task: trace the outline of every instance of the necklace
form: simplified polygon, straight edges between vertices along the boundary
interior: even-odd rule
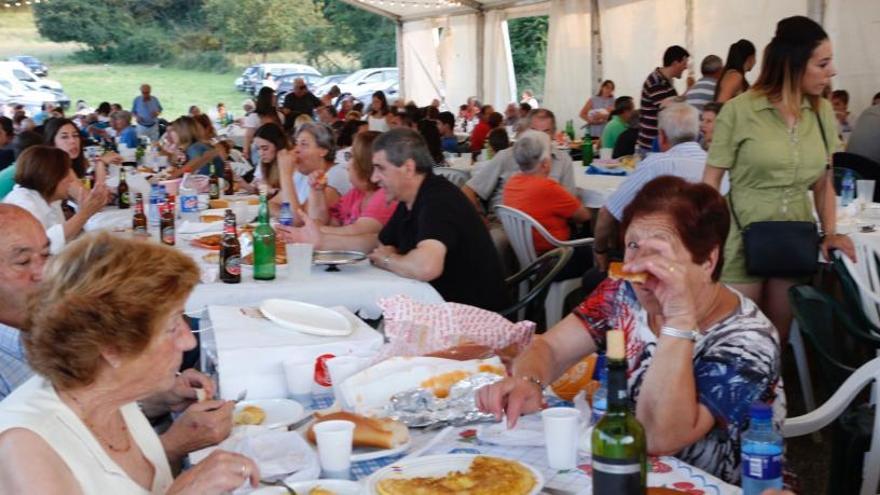
[[[90,421],[85,417],[84,408],[80,400],[69,392],[64,392],[77,406],[80,411],[82,421],[101,443],[114,452],[119,453],[125,453],[131,450],[132,444],[131,440],[129,436],[127,426],[123,419],[122,432],[125,442],[125,446],[117,446],[101,434],[99,429]]]

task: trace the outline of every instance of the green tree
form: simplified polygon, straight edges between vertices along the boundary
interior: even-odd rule
[[[326,28],[326,22],[312,0],[205,0],[204,7],[207,25],[219,34],[225,50],[242,53],[253,52],[263,54],[264,61],[267,53],[284,49],[300,49],[304,38],[298,34],[303,27]]]
[[[396,40],[395,25],[392,20],[372,13],[337,0],[324,0],[322,9],[325,17],[332,27],[334,34],[331,38],[331,44],[327,47],[328,51],[339,50],[356,56],[364,67],[394,66],[396,62]]]
[[[508,29],[515,74],[518,88],[523,89],[530,89],[537,95],[542,95],[546,62],[548,29],[548,16],[537,16],[514,19],[508,21]]]
[[[56,42],[79,42],[87,45],[95,51],[111,47],[133,34],[136,23],[129,9],[130,0],[107,0],[100,2],[89,0],[54,0],[50,2],[42,2],[33,6],[37,28],[41,36]]]

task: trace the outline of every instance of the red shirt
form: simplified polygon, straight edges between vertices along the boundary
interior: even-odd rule
[[[473,129],[470,139],[470,150],[473,152],[478,152],[482,150],[486,139],[491,129],[486,121],[480,121]]]
[[[504,188],[502,204],[520,210],[531,216],[550,232],[557,240],[570,240],[570,232],[568,221],[581,206],[581,202],[556,181],[548,177],[518,173],[512,176],[507,182]],[[539,255],[554,248],[540,233],[534,230],[533,234],[535,250]]]

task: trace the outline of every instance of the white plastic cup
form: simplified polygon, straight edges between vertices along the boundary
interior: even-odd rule
[[[863,207],[873,203],[875,187],[875,180],[856,180],[857,192],[857,196],[859,201]]]
[[[312,396],[312,390],[314,379],[314,359],[305,360],[301,359],[299,360],[284,361],[283,365],[289,397],[307,407],[311,404]]]
[[[311,274],[313,255],[313,245],[305,243],[294,243],[285,245],[287,259],[288,273],[291,279],[301,279],[308,278]]]
[[[600,156],[600,160],[605,161],[611,160],[612,159],[613,149],[611,148],[601,148],[599,152]]]
[[[329,478],[342,478],[346,479],[350,477],[351,457],[353,441],[353,433],[355,426],[354,422],[343,420],[331,420],[318,423],[314,427],[320,463],[323,473],[322,477]]]
[[[556,407],[543,410],[541,414],[544,428],[545,442],[549,467],[560,470],[573,469],[577,466],[577,453],[580,430],[580,412],[572,407]]]

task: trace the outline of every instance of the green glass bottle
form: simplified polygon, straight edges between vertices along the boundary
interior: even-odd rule
[[[275,233],[269,222],[269,213],[268,202],[265,190],[261,188],[258,224],[253,233],[253,241],[254,278],[258,280],[274,280],[276,271],[275,258],[276,251]]]
[[[607,347],[608,384],[607,411],[594,428],[592,436],[593,493],[600,494],[633,495],[642,495],[646,493],[647,466],[646,443],[644,429],[630,409],[628,396],[626,375],[627,367],[623,330],[613,330],[606,333]]]
[[[588,132],[584,137],[582,145],[582,166],[589,166],[592,162],[594,157],[593,148],[592,136]]]
[[[565,132],[568,137],[570,141],[574,141],[575,137],[575,132],[573,122],[572,120],[567,120],[566,123],[565,128]]]

